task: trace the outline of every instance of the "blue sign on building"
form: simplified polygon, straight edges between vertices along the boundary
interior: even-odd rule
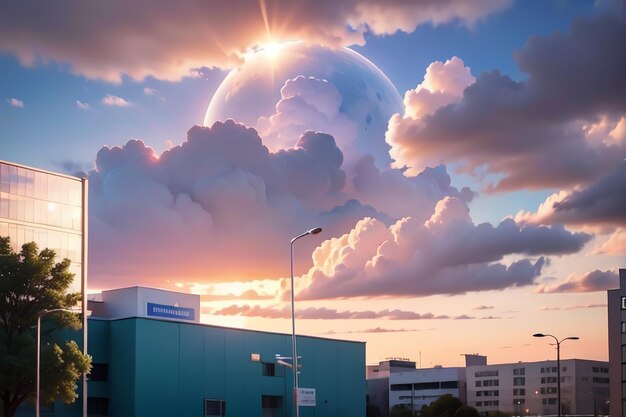
[[[171,318],[176,319],[191,320],[195,320],[195,313],[193,308],[189,308],[173,306],[157,304],[148,302],[147,305],[147,315],[149,316]]]

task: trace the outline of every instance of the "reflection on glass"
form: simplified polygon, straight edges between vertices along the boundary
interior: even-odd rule
[[[55,251],[59,260],[67,258],[71,261],[70,269],[76,276],[73,287],[75,291],[80,286],[82,227],[82,185],[79,179],[52,174],[28,168],[0,162],[0,236],[9,236],[14,250],[19,251],[24,243],[35,241],[40,249],[49,248]]]

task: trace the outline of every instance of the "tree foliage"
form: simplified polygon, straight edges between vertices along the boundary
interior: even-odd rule
[[[478,411],[474,407],[468,406],[462,406],[458,408],[454,414],[454,417],[479,417],[480,415]]]
[[[76,305],[80,298],[80,294],[67,294],[73,279],[73,274],[69,272],[70,261],[66,259],[60,262],[55,263],[55,251],[48,249],[39,250],[34,242],[24,244],[19,254],[13,251],[8,238],[0,236],[0,416],[12,417],[20,404],[25,401],[34,398],[36,387],[36,327],[38,315],[45,310],[68,308]],[[74,388],[79,377],[90,369],[90,358],[84,355],[73,340],[60,345],[56,343],[42,343],[41,360],[41,402],[50,402],[57,398],[67,403],[75,401],[77,395]],[[67,312],[59,312],[47,316],[42,327],[42,341],[48,341],[53,332],[63,327],[69,327],[76,330],[81,327],[81,320],[78,315]]]
[[[413,413],[409,405],[403,404],[395,404],[390,410],[389,416],[392,417],[412,417]]]
[[[447,394],[440,397],[436,400],[432,402],[429,406],[424,406],[420,411],[420,417],[454,417],[456,412],[462,405],[460,399],[449,394]]]

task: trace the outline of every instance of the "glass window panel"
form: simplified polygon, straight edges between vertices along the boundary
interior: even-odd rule
[[[18,195],[23,196],[25,195],[26,187],[26,170],[22,168],[18,168],[17,173],[18,188],[17,193]]]
[[[34,184],[35,172],[31,170],[27,170],[26,174],[26,181],[25,185],[26,185],[25,195],[29,197],[34,197]]]
[[[8,227],[8,223],[2,222],[0,222],[0,236],[4,237],[8,237],[9,236]]]
[[[8,194],[10,186],[9,185],[10,181],[9,170],[9,166],[4,164],[0,164],[0,192],[4,192]]]
[[[17,205],[16,196],[11,194],[9,194],[9,215],[8,217],[12,219],[17,219],[17,213],[18,209]]]
[[[9,185],[10,188],[8,193],[15,194],[17,193],[17,167],[13,166],[9,166],[9,175],[10,179],[9,180],[10,184]]]
[[[4,192],[0,192],[0,217],[8,218],[9,214],[9,197],[8,193]]]

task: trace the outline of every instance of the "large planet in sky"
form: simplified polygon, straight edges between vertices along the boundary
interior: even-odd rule
[[[212,126],[214,122],[232,119],[257,129],[267,147],[273,151],[293,147],[302,133],[307,130],[319,131],[333,135],[347,162],[354,161],[366,154],[371,154],[378,168],[386,168],[391,161],[385,135],[389,118],[395,113],[403,113],[402,98],[388,77],[373,63],[353,50],[345,48],[332,48],[300,42],[289,42],[262,49],[248,56],[241,66],[232,70],[216,91],[208,107],[204,121],[204,126]]]

